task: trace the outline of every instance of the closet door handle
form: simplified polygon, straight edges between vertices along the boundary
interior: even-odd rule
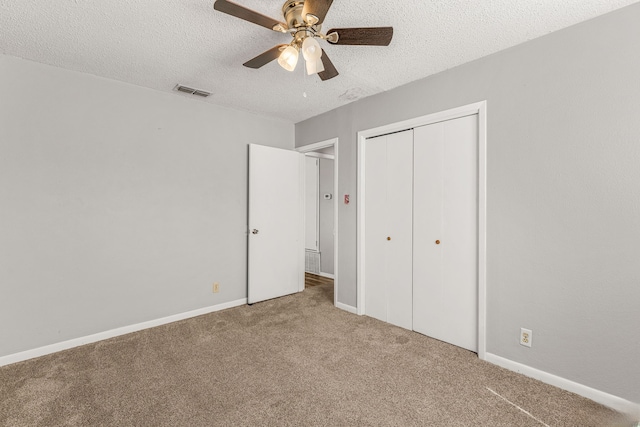
[[[388,238],[387,236],[387,240],[390,241],[391,239],[390,235]]]
[[[257,229],[253,229],[252,232],[252,234],[258,234],[259,232],[259,230]]]
[[[435,244],[439,245],[440,244],[440,240],[436,240],[435,243]]]

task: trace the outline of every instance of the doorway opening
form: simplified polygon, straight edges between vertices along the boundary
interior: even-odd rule
[[[305,187],[305,283],[301,284],[300,292],[307,286],[313,286],[317,284],[326,284],[333,280],[334,306],[337,302],[338,275],[338,138],[324,141],[296,148],[298,152],[304,153],[306,157]]]

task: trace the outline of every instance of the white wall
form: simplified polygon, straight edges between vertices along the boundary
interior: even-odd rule
[[[351,194],[351,205],[339,204],[339,303],[356,305],[356,132],[484,100],[488,102],[487,290],[488,294],[488,352],[635,402],[640,402],[640,341],[638,337],[640,289],[640,54],[640,2],[609,14],[393,90],[353,103],[295,125],[297,147],[339,136],[339,196]],[[533,329],[533,347],[529,349],[518,345],[519,327]]]
[[[291,124],[238,111],[221,108],[175,94],[164,93],[0,55],[0,326],[0,356],[116,328],[246,297],[247,143],[293,148],[294,128]],[[212,294],[212,282],[220,282],[220,293]]]

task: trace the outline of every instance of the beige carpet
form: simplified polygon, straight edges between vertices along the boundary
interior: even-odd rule
[[[0,426],[15,426],[337,426],[627,426],[632,423],[622,416],[594,402],[477,360],[476,354],[370,318],[353,315],[332,307],[332,288],[323,284],[288,297],[206,315],[0,368]],[[527,414],[490,391],[487,387],[532,414]]]

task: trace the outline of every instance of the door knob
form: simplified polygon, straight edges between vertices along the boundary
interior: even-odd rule
[[[391,239],[391,237],[387,237],[387,240],[390,241]]]
[[[258,234],[259,232],[259,230],[257,229],[253,229],[252,232],[252,234]]]
[[[436,244],[440,244],[440,240],[436,240],[435,243]]]

